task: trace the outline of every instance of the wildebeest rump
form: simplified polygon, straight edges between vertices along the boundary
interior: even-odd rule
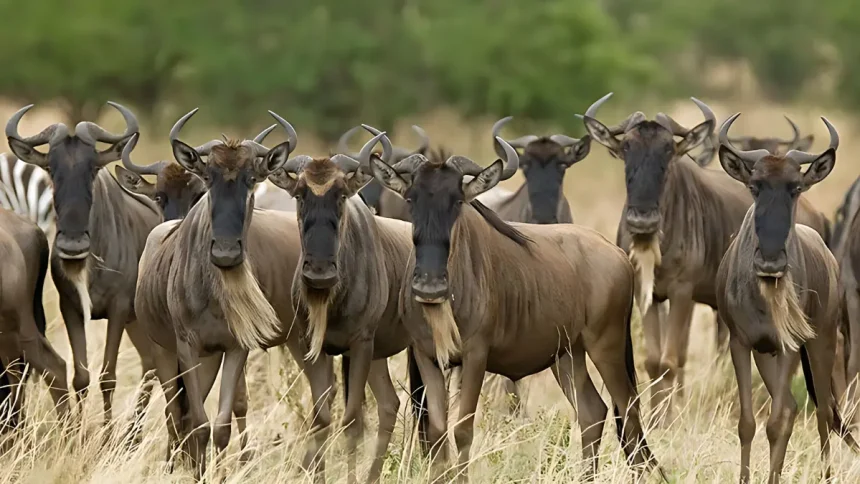
[[[790,382],[801,359],[810,396],[817,406],[818,427],[825,466],[824,479],[830,479],[829,434],[835,427],[844,432],[831,392],[831,374],[834,368],[837,328],[841,310],[838,265],[819,234],[809,227],[794,222],[799,195],[829,175],[834,165],[839,138],[835,128],[823,117],[832,137],[829,148],[819,155],[793,150],[783,155],[773,155],[768,150],[738,151],[731,144],[726,134],[739,113],[726,120],[720,132],[720,161],[727,173],[747,187],[755,201],[748,210],[739,231],[722,259],[716,279],[719,314],[730,330],[732,358],[738,380],[741,412],[738,430],[741,442],[741,482],[749,482],[750,451],[756,426],[752,398],[750,350],[754,351],[756,362],[772,400],[767,432],[771,450],[769,482],[778,482],[797,410]],[[847,441],[856,449],[857,445],[849,433]]]
[[[156,207],[149,199],[125,192],[104,166],[118,159],[125,145],[138,130],[138,122],[129,110],[116,103],[109,103],[123,115],[127,128],[123,134],[111,134],[92,122],[80,122],[72,133],[61,123],[51,125],[35,136],[24,138],[18,134],[17,124],[32,105],[23,108],[13,115],[7,123],[6,132],[10,148],[22,160],[48,169],[54,188],[54,208],[56,213],[57,231],[51,263],[52,276],[60,297],[60,308],[67,330],[74,357],[74,388],[82,397],[89,384],[85,324],[91,318],[108,319],[103,368],[100,378],[106,422],[111,419],[112,396],[116,385],[116,364],[122,333],[124,328],[141,357],[144,376],[154,367],[148,351],[149,342],[135,322],[134,295],[138,261],[144,247],[147,234],[159,223],[160,215]],[[142,409],[148,401],[152,380],[147,378],[138,408]],[[111,143],[110,147],[102,151],[96,151],[96,142]],[[37,151],[36,146],[49,144],[48,153]]]
[[[577,399],[585,458],[595,457],[607,411],[585,368],[586,350],[603,377],[614,402],[621,445],[634,465],[656,465],[645,440],[639,414],[629,326],[633,299],[633,270],[624,253],[592,229],[571,225],[509,225],[473,198],[516,173],[518,157],[512,146],[497,138],[507,155],[484,170],[470,159],[456,155],[441,163],[431,163],[422,155],[412,155],[392,167],[375,158],[372,162],[374,176],[409,201],[412,215],[414,251],[401,294],[403,317],[413,339],[413,355],[426,388],[428,416],[423,424],[438,465],[445,460],[444,438],[447,428],[447,396],[442,370],[450,364],[463,366],[459,420],[454,432],[461,467],[469,463],[475,412],[485,370],[516,380],[551,367],[571,404]],[[589,475],[597,469],[593,459]]]
[[[369,161],[373,147],[381,140],[384,148],[382,160],[390,160],[393,149],[385,134],[380,132],[362,148],[357,159],[340,154],[328,158],[294,157],[270,177],[274,183],[296,197],[298,205],[297,221],[302,243],[302,258],[293,280],[293,300],[307,312],[309,319],[298,326],[308,332],[311,343],[310,358],[314,359],[322,352],[331,355],[343,354],[346,404],[343,420],[348,438],[348,482],[356,481],[356,452],[362,431],[362,413],[364,389],[368,381],[377,401],[379,427],[374,457],[367,481],[376,482],[380,477],[384,460],[396,421],[400,402],[388,371],[387,358],[405,349],[411,339],[401,321],[398,310],[400,283],[404,278],[411,248],[411,225],[405,222],[374,216],[368,206],[355,194],[371,180]]]
[[[713,112],[701,101],[694,99],[706,120],[689,130],[661,112],[651,121],[641,112],[633,113],[619,125],[608,127],[596,119],[597,109],[611,96],[611,92],[593,104],[583,117],[586,128],[594,140],[606,146],[615,157],[624,160],[627,196],[618,230],[617,242],[629,255],[637,269],[637,299],[642,312],[647,355],[645,365],[652,380],[653,408],[665,408],[671,414],[673,406],[664,407],[660,404],[672,394],[676,384],[682,385],[693,308],[695,301],[716,308],[715,276],[721,259],[753,200],[748,191],[722,172],[704,169],[684,155],[710,135],[716,121]],[[828,231],[826,218],[801,197],[798,207],[798,221],[812,227],[824,235]],[[662,323],[657,305],[651,304],[652,298],[658,302],[670,300],[670,308],[666,324]]]
[[[42,299],[43,287],[49,264],[49,248],[46,236],[36,225],[13,212],[0,208],[0,259],[3,265],[0,275],[0,359],[2,363],[0,379],[0,404],[8,414],[3,414],[0,425],[14,427],[18,424],[24,388],[12,387],[23,380],[21,373],[14,363],[28,364],[44,376],[58,412],[62,417],[68,410],[68,388],[65,362],[54,350],[45,337],[46,322]],[[10,403],[7,398],[15,398]]]

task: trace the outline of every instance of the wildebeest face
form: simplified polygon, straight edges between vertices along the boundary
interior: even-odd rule
[[[658,113],[653,121],[646,119],[643,113],[635,112],[619,125],[608,127],[595,118],[597,109],[613,94],[609,93],[590,106],[583,118],[586,129],[593,139],[607,147],[613,156],[624,160],[627,192],[627,207],[625,215],[625,224],[630,233],[640,235],[651,235],[659,232],[661,222],[660,203],[669,169],[674,160],[684,155],[707,139],[713,131],[715,119],[713,112],[701,101],[691,97],[705,116],[705,121],[688,130],[665,113]],[[681,137],[680,141],[675,142],[675,137]]]
[[[178,140],[173,140],[174,157],[185,169],[197,174],[204,180],[209,193],[212,238],[210,248],[210,259],[213,264],[224,269],[235,267],[244,261],[244,239],[246,230],[250,223],[253,206],[253,194],[256,184],[264,180],[271,171],[269,167],[278,167],[286,161],[286,154],[281,152],[288,149],[289,141],[274,148],[263,158],[258,157],[254,148],[241,142],[231,141],[211,147],[207,162],[203,162],[197,150]]]
[[[738,113],[725,122],[720,134],[721,144],[719,154],[721,163],[729,175],[747,185],[755,201],[754,220],[757,243],[753,261],[758,277],[777,278],[784,276],[788,265],[786,244],[794,224],[797,201],[802,192],[824,179],[833,169],[838,138],[829,122],[825,121],[831,132],[831,147],[819,156],[792,150],[784,156],[771,155],[767,150],[749,151],[737,151],[728,141],[728,129]],[[804,172],[800,167],[807,163],[810,167]]]
[[[6,132],[11,150],[23,161],[40,166],[48,171],[53,185],[53,202],[57,221],[56,250],[60,258],[70,260],[85,259],[90,253],[90,214],[93,202],[93,184],[98,171],[108,163],[119,160],[121,152],[130,139],[138,130],[138,123],[133,114],[123,107],[111,101],[110,105],[120,111],[126,122],[126,132],[119,135],[109,133],[99,126],[90,122],[81,122],[76,126],[74,134],[70,135],[66,126],[60,123],[50,126],[38,135],[23,139],[16,130],[19,121],[32,105],[23,108],[12,116],[6,126]],[[102,151],[96,151],[97,142],[111,143],[110,147]],[[38,151],[34,148],[42,144],[50,144],[47,154]]]
[[[159,167],[155,183],[150,183],[140,175],[120,166],[116,167],[117,178],[122,186],[131,192],[146,196],[156,202],[162,212],[164,221],[176,220],[184,218],[193,206],[206,193],[206,186],[200,178],[186,170],[176,163],[170,162]]]
[[[575,144],[568,153],[558,144],[546,138],[539,138],[528,145],[520,159],[520,167],[525,175],[532,217],[531,223],[546,224],[558,223],[558,205],[562,195],[564,176],[567,169],[574,164],[587,156],[590,146],[590,138],[585,138],[580,142]]]
[[[299,229],[301,235],[303,259],[302,266],[302,280],[309,287],[315,289],[330,289],[338,283],[338,268],[337,263],[341,237],[346,225],[345,208],[348,200],[370,181],[371,177],[359,169],[343,169],[329,158],[313,159],[308,157],[295,172],[289,172],[285,169],[279,170],[270,176],[270,180],[296,198]]]
[[[463,160],[474,165],[472,161],[454,156],[444,163],[430,163],[422,155],[418,155],[415,169],[411,170],[412,178],[410,182],[401,177],[394,169],[375,159],[372,166],[375,177],[404,197],[409,204],[413,230],[413,241],[415,248],[415,267],[412,279],[412,290],[417,300],[424,303],[442,303],[450,295],[447,265],[451,247],[452,234],[455,224],[461,213],[463,205],[496,185],[503,177],[503,163],[499,159],[489,167],[479,172],[472,168],[471,173],[477,173],[471,181],[463,181],[464,173],[456,163]],[[516,160],[512,169],[516,171]],[[513,148],[507,147],[512,153]]]

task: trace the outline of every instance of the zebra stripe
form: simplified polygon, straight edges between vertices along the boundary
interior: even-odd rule
[[[54,215],[52,203],[53,189],[46,171],[36,166],[24,162],[12,155],[0,154],[0,205],[25,217],[32,221],[45,231],[49,231],[54,222]]]

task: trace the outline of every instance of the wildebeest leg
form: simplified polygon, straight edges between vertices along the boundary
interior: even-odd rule
[[[751,358],[749,349],[744,347],[736,338],[732,337],[730,341],[731,356],[736,375],[740,405],[740,415],[738,423],[738,432],[741,448],[740,483],[745,484],[750,482],[750,460],[752,444],[756,429],[755,415],[752,404]]]
[[[831,393],[831,376],[835,358],[834,349],[836,337],[836,327],[825,331],[819,330],[817,336],[805,345],[807,352],[809,365],[811,369],[816,405],[816,412],[824,470],[824,479],[829,481],[831,472],[830,461],[830,447],[829,436],[834,427],[833,399]]]
[[[35,370],[42,374],[47,385],[56,409],[61,418],[68,414],[68,385],[65,361],[55,352],[44,336],[40,335],[34,341],[21,341],[26,360]]]
[[[348,475],[347,480],[350,484],[356,482],[357,449],[363,432],[363,417],[362,412],[365,390],[367,383],[373,355],[373,340],[355,342],[350,346],[349,355],[349,369],[347,377],[346,401],[342,424],[344,427],[347,438],[348,468]]]
[[[674,416],[674,402],[677,397],[673,394],[683,371],[682,363],[685,363],[688,346],[691,319],[694,307],[694,302],[692,298],[692,287],[684,286],[675,290],[670,298],[670,306],[664,341],[664,346],[660,364],[660,373],[664,374],[663,379],[654,384],[654,389],[664,398],[669,399],[666,407],[665,420],[671,422]]]
[[[660,328],[661,324],[661,308],[667,304],[665,301],[661,303],[655,303],[651,305],[646,313],[642,317],[643,332],[646,352],[645,366],[652,383],[662,376],[660,369],[660,360],[663,349],[663,345]],[[658,395],[656,388],[651,385],[650,394],[650,399],[651,411],[655,412],[661,407],[662,403],[665,399],[665,395]]]
[[[109,424],[112,419],[112,400],[116,384],[116,369],[120,343],[125,325],[128,320],[128,310],[114,310],[109,313],[108,318],[107,333],[105,345],[102,371],[100,377],[100,386],[103,398],[103,403],[105,424]]]
[[[775,484],[779,482],[781,471],[783,467],[787,445],[791,435],[797,411],[797,406],[790,391],[790,378],[796,372],[799,361],[798,352],[782,353],[776,357],[755,353],[756,363],[763,380],[772,398],[771,412],[766,427],[766,431],[770,447],[770,463],[769,482]]]
[[[573,406],[578,408],[577,416],[581,429],[581,434],[583,458],[587,466],[584,480],[589,481],[593,480],[598,464],[597,454],[599,449],[607,412],[607,408],[588,373],[585,357],[585,350],[580,338],[574,343],[570,354],[565,354],[560,357],[556,364],[552,366],[553,374],[564,392],[566,397]]]
[[[331,357],[323,354],[315,361],[305,361],[304,356],[307,352],[307,348],[302,345],[297,338],[291,338],[285,343],[293,358],[302,369],[309,383],[313,402],[312,429],[312,438],[308,443],[308,447],[301,466],[309,473],[315,473],[315,482],[325,482],[325,464],[323,449],[330,433],[331,419],[331,413],[330,409],[333,377]]]
[[[233,408],[235,395],[239,380],[243,378],[245,365],[248,355],[248,350],[242,349],[232,349],[225,352],[222,369],[222,377],[219,396],[218,412],[215,420],[215,424],[213,433],[214,443],[219,454],[222,455],[228,444],[230,439]]]
[[[73,356],[74,375],[72,384],[80,402],[85,398],[90,382],[90,377],[88,369],[88,363],[86,333],[84,327],[83,316],[75,306],[73,301],[66,297],[60,296],[60,309],[67,332]]]
[[[7,400],[0,402],[0,407],[4,412],[1,423],[3,429],[13,429],[18,427],[22,417],[22,413],[24,394],[24,389],[21,383],[20,360],[11,358],[5,356],[1,359],[3,367],[2,374],[5,378],[0,383],[9,385],[2,393],[6,395]],[[17,350],[6,352],[7,347],[12,345],[3,344],[4,355],[21,353]],[[17,342],[13,345],[17,348]]]
[[[400,405],[400,401],[393,384],[389,372],[387,358],[372,361],[368,382],[377,402],[377,406],[379,425],[373,461],[368,477],[367,482],[371,483],[379,481],[385,457],[397,419],[397,415]]]
[[[629,336],[629,318],[626,326],[612,324],[608,321],[602,324],[596,323],[593,328],[583,333],[583,343],[590,357],[601,376],[613,402],[619,440],[627,458],[638,470],[642,468],[652,469],[656,464],[656,460],[651,453],[644,435],[635,383],[636,379],[632,343]]]
[[[192,430],[188,438],[191,456],[196,468],[196,476],[199,480],[205,471],[206,448],[209,438],[210,428],[204,405],[204,398],[196,372],[200,362],[197,351],[187,342],[177,337],[177,355],[179,359],[180,367],[187,396]]]
[[[503,380],[503,387],[509,402],[509,412],[513,415],[522,415],[524,411],[524,406],[519,388],[519,384],[506,377],[501,377]]]
[[[730,341],[730,336],[728,328],[724,322],[718,317],[717,310],[713,310],[716,329],[716,346],[718,358],[719,358],[727,352]]]
[[[127,324],[125,327],[126,332],[141,359],[142,375],[141,388],[136,405],[134,422],[139,422],[145,410],[148,405],[155,382],[153,353],[152,346],[155,345],[151,341],[140,323],[136,320]]]
[[[422,379],[425,386],[425,394],[428,420],[427,439],[432,443],[430,454],[432,469],[430,481],[434,481],[444,473],[447,462],[447,432],[448,395],[443,372],[428,356],[416,348],[413,353]],[[461,369],[461,375],[465,373]],[[479,376],[483,379],[483,373]]]
[[[846,372],[846,381],[848,386],[847,401],[849,411],[845,418],[856,427],[860,416],[860,412],[857,411],[858,402],[858,385],[860,385],[860,342],[860,291],[852,289],[846,291],[847,332],[845,349],[848,353]]]
[[[156,373],[161,384],[166,402],[165,414],[168,433],[168,443],[166,459],[172,469],[172,455],[179,447],[182,437],[180,431],[182,424],[182,412],[179,400],[179,367],[176,355],[158,345],[152,344],[154,360],[156,364]]]
[[[253,456],[253,451],[247,448],[249,436],[246,432],[247,425],[248,395],[245,370],[239,378],[233,405],[233,413],[236,418],[237,430],[240,436],[240,448],[241,452],[240,459],[240,463],[246,463],[250,461]]]
[[[463,482],[468,481],[469,473],[467,467],[470,461],[470,453],[474,435],[474,418],[478,403],[484,375],[487,365],[487,349],[482,347],[470,347],[468,351],[464,351],[462,357],[462,376],[459,415],[454,428],[454,436],[458,451],[458,464],[459,480]]]

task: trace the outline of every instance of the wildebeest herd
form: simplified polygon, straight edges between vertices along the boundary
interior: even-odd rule
[[[168,455],[186,454],[199,476],[205,470],[208,440],[221,452],[229,442],[234,415],[244,450],[249,393],[244,370],[250,351],[285,345],[310,384],[314,407],[303,467],[321,481],[325,475],[324,444],[331,434],[332,356],[342,355],[345,407],[342,423],[348,446],[348,482],[355,482],[366,385],[376,397],[379,425],[368,482],[379,481],[400,404],[388,367],[388,358],[406,350],[411,403],[421,449],[430,456],[434,477],[447,473],[448,368],[460,368],[460,405],[454,435],[460,479],[467,479],[475,415],[486,373],[500,375],[515,398],[517,380],[550,368],[566,398],[577,408],[587,479],[594,477],[607,407],[586,368],[587,353],[610,395],[618,440],[634,473],[664,472],[647,442],[638,396],[631,327],[634,305],[642,314],[652,409],[671,416],[683,379],[694,303],[712,306],[726,332],[740,395],[741,482],[750,480],[750,446],[756,429],[751,399],[751,353],[773,401],[766,431],[770,447],[770,481],[778,482],[797,409],[789,384],[800,363],[817,414],[825,476],[829,476],[830,432],[858,450],[838,402],[854,400],[853,380],[860,369],[860,264],[860,184],[851,188],[834,226],[802,194],[832,172],[839,143],[837,129],[824,118],[831,140],[823,153],[808,153],[812,143],[790,119],[794,139],[729,137],[737,113],[717,128],[713,110],[693,97],[705,120],[688,128],[661,112],[651,119],[636,111],[614,126],[598,120],[597,111],[612,93],[595,102],[581,117],[588,135],[578,139],[561,134],[505,139],[500,132],[511,117],[497,121],[488,140],[499,158],[487,166],[431,146],[424,130],[414,127],[422,142],[414,151],[392,145],[386,133],[366,124],[348,131],[330,157],[297,156],[298,135],[290,123],[270,110],[276,123],[252,139],[215,139],[194,148],[181,140],[181,131],[197,109],[179,119],[168,134],[175,161],[132,161],[140,127],[132,111],[110,102],[125,118],[125,132],[114,134],[89,121],[70,128],[59,122],[30,137],[20,135],[17,126],[32,104],[14,114],[5,127],[11,154],[3,155],[0,224],[0,331],[0,357],[7,368],[0,395],[10,401],[6,424],[14,432],[21,400],[15,386],[25,377],[13,361],[25,361],[45,379],[60,415],[71,419],[89,384],[85,330],[89,319],[108,319],[101,385],[105,421],[111,421],[119,345],[124,330],[140,355],[144,376],[136,413],[144,411],[157,375],[166,399]],[[562,189],[565,170],[588,157],[593,139],[625,164],[626,199],[615,244],[574,220]],[[73,353],[73,394],[69,394],[65,363],[46,340],[42,290],[49,263]],[[217,416],[211,425],[203,404],[221,370]],[[496,186],[522,169],[526,182],[513,193]],[[349,151],[347,139],[363,130],[373,137],[357,152]],[[269,149],[264,140],[279,127],[287,140]],[[716,155],[724,171],[705,169]],[[50,252],[44,229],[56,232]],[[116,178],[104,167],[117,160]]]

